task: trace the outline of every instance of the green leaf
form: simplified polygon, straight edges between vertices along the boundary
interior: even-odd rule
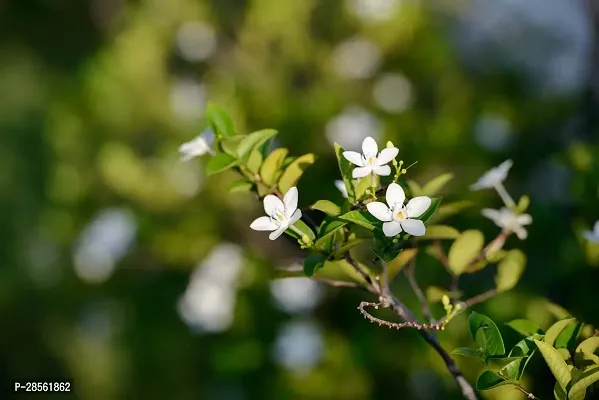
[[[303,264],[304,274],[309,277],[312,277],[316,271],[324,266],[325,258],[321,255],[310,255],[305,259]]]
[[[458,230],[450,226],[444,225],[431,225],[426,228],[426,232],[422,239],[453,239],[457,238],[460,234]]]
[[[262,154],[259,150],[256,149],[251,152],[249,159],[247,161],[247,166],[249,171],[254,174],[258,174],[259,171],[262,164],[263,159],[263,155]]]
[[[229,192],[242,192],[251,191],[253,187],[253,184],[244,180],[241,180],[233,182],[229,188]]]
[[[335,153],[337,158],[338,164],[342,179],[346,187],[348,194],[348,201],[351,203],[355,202],[355,194],[354,187],[352,181],[352,176],[353,166],[343,155],[344,150],[341,146],[334,142]]]
[[[528,363],[537,349],[533,339],[529,338],[526,338],[517,343],[512,349],[509,354],[509,357],[516,357],[517,359],[509,363],[502,369],[503,375],[508,377],[510,379],[519,380],[523,374]],[[536,338],[540,337],[540,335],[535,335],[531,338]]]
[[[570,325],[563,330],[561,332],[558,336],[555,341],[554,347],[560,349],[566,349],[573,350],[584,324],[582,322],[578,322]]]
[[[455,275],[461,275],[476,258],[484,247],[484,236],[479,230],[466,230],[455,240],[449,251],[448,257],[448,261],[450,268]]]
[[[594,336],[587,339],[580,343],[576,349],[576,352],[586,352],[590,354],[593,354],[599,347],[599,336]]]
[[[515,212],[518,214],[524,213],[528,208],[530,204],[530,197],[526,195],[523,195],[520,199],[516,207]]]
[[[451,353],[451,355],[458,355],[470,357],[475,357],[480,358],[480,354],[474,350],[469,348],[461,347],[463,348],[458,348],[454,349]]]
[[[436,198],[434,197],[432,198],[431,199],[431,204],[427,210],[420,216],[415,219],[417,219],[422,221],[425,223],[433,216],[439,207],[442,199],[441,197]]]
[[[472,312],[469,318],[469,329],[472,337],[483,352],[488,356],[501,356],[505,354],[505,347],[499,329],[493,321],[485,315]]]
[[[426,296],[427,300],[431,303],[436,303],[441,301],[443,297],[444,296],[449,295],[449,291],[443,288],[442,288],[435,286],[429,286],[426,290]]]
[[[392,261],[388,263],[387,267],[388,273],[388,278],[391,282],[403,268],[415,257],[419,249],[409,248],[401,251]]]
[[[475,203],[468,201],[460,201],[456,202],[450,203],[440,206],[437,212],[431,220],[431,222],[438,223],[443,220],[459,213],[468,208],[473,206]]]
[[[516,286],[524,270],[526,262],[526,257],[524,253],[517,249],[509,251],[503,260],[499,263],[495,280],[497,290],[501,292],[509,290]]]
[[[351,239],[346,242],[340,246],[335,250],[333,255],[334,259],[339,259],[351,249],[363,243],[363,239]]]
[[[553,346],[556,340],[560,333],[570,325],[574,324],[576,320],[573,318],[567,318],[569,319],[564,319],[557,322],[548,329],[543,340],[543,341],[551,346]]]
[[[372,180],[371,176],[367,176],[360,179],[355,186],[355,196],[356,200],[359,200],[363,198],[366,193],[366,191],[372,187]],[[377,181],[375,182],[378,182],[378,178]],[[374,184],[377,185],[377,183]]]
[[[239,158],[245,161],[249,159],[251,154],[253,150],[260,148],[265,142],[274,136],[278,133],[276,130],[270,129],[266,129],[247,134],[239,144],[237,150],[237,154]]]
[[[577,367],[584,370],[591,367],[599,366],[599,357],[594,354],[582,351],[577,351],[574,355],[574,362]]]
[[[288,149],[284,148],[279,148],[274,150],[267,156],[262,165],[260,172],[261,178],[264,183],[269,186],[272,186],[276,184],[276,178],[278,177],[280,169],[284,160],[288,153]]]
[[[419,184],[412,180],[408,180],[407,183],[408,187],[410,191],[411,197],[415,197],[423,195],[422,194],[422,189]]]
[[[483,371],[477,380],[476,385],[476,390],[487,390],[495,388],[499,386],[510,384],[513,385],[518,385],[518,381],[507,380],[495,373],[491,371]]]
[[[326,219],[320,227],[315,245],[319,249],[326,250],[330,251],[332,242],[330,241],[335,232],[340,229],[348,223],[346,221],[342,221],[335,219]]]
[[[332,202],[328,200],[320,200],[315,203],[315,204],[311,206],[312,209],[321,211],[330,216],[337,216],[340,214],[341,210],[339,206]]]
[[[554,396],[555,400],[568,400],[567,394],[566,393],[564,389],[560,386],[559,382],[556,382],[554,386]]]
[[[235,136],[224,138],[219,142],[224,152],[230,155],[235,158],[238,158],[237,150],[239,143],[247,136],[243,135],[235,135]]]
[[[507,356],[509,357],[492,357],[487,359],[487,364],[491,367],[495,369],[501,369],[509,365],[514,362],[522,361],[522,360],[527,357],[511,357]]]
[[[207,164],[206,169],[208,175],[219,173],[234,167],[238,164],[238,160],[237,160],[229,155],[224,153],[219,153],[212,157]]]
[[[305,224],[302,220],[299,220],[293,224],[293,227],[298,230],[303,234],[306,235],[313,241],[317,238],[315,234],[309,226]],[[292,236],[297,238],[299,239],[298,235],[294,233]],[[289,229],[285,232],[293,232],[291,231],[293,230]]]
[[[218,138],[225,138],[235,136],[236,132],[234,124],[227,112],[223,109],[210,102],[206,106],[205,116],[207,123]]]
[[[439,176],[433,179],[423,186],[422,190],[420,195],[424,196],[428,196],[430,197],[436,195],[448,182],[454,178],[454,174],[450,173],[446,173]]]
[[[350,222],[358,225],[372,231],[376,228],[380,230],[381,222],[378,220],[368,212],[366,211],[353,210],[339,217],[342,220]]]
[[[315,162],[315,158],[314,154],[306,154],[300,157],[299,157],[288,166],[282,174],[278,184],[279,189],[282,193],[286,193],[290,188],[295,186],[301,177],[304,171],[307,167],[311,165]]]
[[[567,386],[571,379],[571,375],[566,363],[558,351],[549,344],[535,339],[534,341],[554,376],[562,388],[566,390]]]
[[[517,319],[512,321],[511,321],[506,324],[507,325],[522,335],[526,337],[531,336],[534,334],[542,334],[543,332],[538,324],[532,321],[523,319]]]

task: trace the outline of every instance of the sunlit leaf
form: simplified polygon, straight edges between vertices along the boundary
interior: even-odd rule
[[[526,257],[524,253],[517,249],[509,251],[505,257],[501,261],[498,265],[497,273],[495,279],[496,289],[501,292],[509,290],[516,286],[524,270],[526,262]]]
[[[584,324],[581,322],[576,322],[578,323],[568,325],[565,329],[561,331],[555,341],[554,347],[558,349],[565,349],[574,350],[574,346],[576,345],[579,336]]]
[[[351,249],[363,243],[363,239],[351,239],[346,242],[340,246],[334,251],[334,255],[333,255],[335,259],[339,259]]]
[[[362,178],[355,184],[355,198],[358,200],[362,199],[366,193],[366,191],[372,187],[372,180],[371,176],[367,176]],[[375,176],[375,182],[378,182],[378,180]]]
[[[320,200],[315,203],[315,204],[311,206],[312,209],[321,211],[330,216],[337,216],[340,214],[341,210],[339,206],[332,202],[328,200]]]
[[[583,372],[576,382],[572,386],[568,393],[568,398],[572,400],[584,400],[586,393],[586,389],[594,383],[599,381],[599,366],[588,369]]]
[[[419,184],[412,180],[408,180],[407,183],[408,187],[410,191],[411,197],[415,197],[423,195],[422,194],[422,189]]]
[[[206,171],[208,175],[210,175],[225,171],[232,168],[238,164],[238,160],[237,160],[229,155],[224,153],[218,153],[213,158],[212,156],[206,166]]]
[[[242,192],[249,191],[253,188],[253,184],[244,180],[239,180],[230,185],[229,189],[229,192]]]
[[[487,390],[495,388],[502,385],[507,385],[509,384],[514,385],[518,385],[518,381],[507,380],[495,373],[491,371],[483,371],[477,380],[476,385],[476,390]]]
[[[262,164],[263,158],[262,154],[258,149],[254,149],[250,154],[249,158],[247,161],[247,166],[249,171],[254,174],[258,174],[261,166]]]
[[[448,253],[448,260],[450,268],[455,275],[461,275],[467,268],[476,258],[484,247],[484,237],[481,231],[475,230],[466,230],[455,240]]]
[[[390,281],[417,255],[418,249],[407,248],[401,251],[393,260],[389,262],[387,266],[388,272],[388,277]]]
[[[441,301],[443,297],[444,296],[449,295],[449,291],[443,288],[442,288],[435,286],[429,286],[426,290],[426,296],[427,300],[431,303],[436,303]]]
[[[228,154],[235,158],[239,157],[238,156],[237,149],[240,142],[247,136],[243,135],[234,135],[236,136],[227,137],[220,140],[220,145],[223,151]]]
[[[576,349],[576,352],[583,351],[592,354],[599,348],[599,336],[594,336],[589,338],[588,338],[580,343]]]
[[[499,329],[493,321],[485,315],[472,312],[468,321],[471,335],[481,350],[488,356],[501,356],[505,354],[505,347]]]
[[[313,164],[315,162],[315,158],[314,154],[306,154],[300,157],[299,157],[288,166],[280,177],[278,185],[279,189],[282,193],[286,193],[290,188],[295,186],[301,177],[306,168]]]
[[[425,239],[453,239],[457,238],[460,234],[458,230],[450,226],[444,225],[431,225],[427,226],[425,235],[420,238]]]
[[[508,326],[515,330],[522,335],[526,337],[530,336],[534,334],[542,334],[543,332],[539,325],[533,321],[522,319],[517,319],[507,323]]]
[[[564,390],[566,389],[571,378],[571,375],[568,366],[558,351],[549,344],[542,341],[536,340],[534,341],[554,376]]]
[[[544,337],[543,341],[551,346],[553,346],[556,340],[560,333],[570,325],[574,324],[577,321],[573,318],[569,318],[567,319],[561,320],[557,322],[548,329]]]
[[[295,229],[299,231],[304,235],[308,236],[311,240],[315,240],[316,236],[312,229],[304,222],[302,220],[298,220],[293,226]],[[289,229],[285,232],[296,239],[298,239],[302,238],[292,229]]]
[[[440,206],[435,214],[431,219],[430,223],[438,223],[445,219],[457,214],[468,208],[473,206],[475,203],[468,201],[459,201],[457,202],[447,203]]]
[[[262,165],[260,172],[261,178],[263,182],[267,185],[272,186],[276,184],[276,179],[278,176],[283,162],[288,153],[288,149],[284,148],[279,148],[272,151],[265,159]]]
[[[377,228],[381,230],[381,222],[378,220],[368,212],[366,211],[353,210],[339,217],[341,219],[358,225],[372,231]]]
[[[217,137],[222,138],[232,137],[236,135],[236,130],[234,124],[232,120],[226,111],[213,103],[208,102],[205,112],[205,117],[208,124]]]
[[[237,154],[240,159],[247,161],[250,157],[252,151],[257,149],[268,140],[274,136],[278,133],[276,130],[270,129],[265,129],[263,130],[257,131],[249,134],[244,137],[240,142],[237,149]]]
[[[352,181],[352,172],[354,167],[343,155],[344,149],[336,143],[334,143],[335,153],[337,158],[338,164],[342,179],[344,183],[348,193],[348,201],[352,204],[355,200],[355,194],[354,187]]]
[[[450,173],[446,173],[439,176],[433,179],[424,185],[421,190],[420,195],[427,196],[433,196],[437,195],[440,190],[451,180],[454,178],[454,174]]]

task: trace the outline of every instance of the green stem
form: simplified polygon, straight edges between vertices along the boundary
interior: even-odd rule
[[[505,204],[508,208],[513,209],[516,205],[514,201],[506,190],[502,183],[500,182],[493,186]]]

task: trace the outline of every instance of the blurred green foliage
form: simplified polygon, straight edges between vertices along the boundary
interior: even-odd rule
[[[248,227],[261,212],[259,203],[248,193],[227,193],[234,176],[205,177],[205,160],[179,163],[177,147],[200,133],[207,98],[229,110],[238,129],[249,132],[268,127],[279,131],[278,140],[296,156],[313,151],[319,159],[299,182],[301,208],[323,198],[341,198],[333,183],[339,176],[331,138],[349,148],[365,130],[395,144],[409,169],[408,178],[424,183],[445,172],[456,177],[442,192],[444,199],[475,202],[449,219],[458,230],[481,229],[488,240],[497,229],[479,214],[481,207],[497,207],[499,202],[487,192],[470,193],[467,189],[483,171],[510,157],[515,162],[506,186],[516,195],[529,194],[533,224],[522,247],[528,267],[517,287],[476,307],[500,325],[516,318],[530,319],[544,328],[567,316],[598,326],[599,247],[585,242],[581,233],[598,219],[599,169],[594,82],[562,95],[536,93],[529,78],[489,57],[485,68],[474,68],[456,42],[453,29],[470,5],[447,2],[398,1],[377,20],[356,12],[359,1],[189,0],[32,1],[0,2],[0,222],[0,321],[0,374],[2,398],[28,398],[12,393],[12,380],[73,380],[73,399],[165,398],[192,399],[363,399],[378,398],[449,399],[461,397],[439,357],[410,330],[397,332],[371,325],[360,316],[355,307],[368,294],[328,288],[315,311],[307,313],[286,312],[271,299],[273,268],[297,263],[301,256],[291,242],[271,242]],[[225,242],[241,246],[241,272],[229,297],[208,296],[215,285],[200,289],[216,314],[232,301],[234,313],[231,325],[218,334],[191,329],[182,317],[181,297],[192,287],[194,266]],[[298,370],[277,362],[277,336],[296,327],[320,334],[319,356],[313,367]],[[435,260],[424,253],[417,256],[416,276],[423,286],[448,287],[448,276]],[[551,376],[544,363],[532,360],[522,381],[540,398],[551,398],[553,389],[544,384]],[[489,118],[508,127],[508,146],[498,149],[481,146],[477,133]],[[81,235],[100,216],[128,234],[108,234],[102,247],[86,247]],[[466,315],[459,315],[439,337],[447,349],[470,344]],[[468,298],[493,287],[493,270],[466,278],[461,288]],[[419,308],[403,276],[393,281],[394,290],[414,309]],[[522,394],[506,386],[483,393],[489,398],[513,400]],[[471,383],[484,366],[457,359]],[[529,33],[542,42],[543,30]],[[225,256],[223,267],[233,262]]]

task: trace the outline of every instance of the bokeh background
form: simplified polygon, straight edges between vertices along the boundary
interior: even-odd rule
[[[0,0],[0,368],[1,398],[29,398],[11,393],[13,380],[73,380],[72,398],[85,399],[383,399],[456,399],[461,397],[440,359],[412,330],[391,331],[369,324],[355,309],[368,295],[345,289],[333,289],[303,278],[273,280],[273,269],[300,264],[302,255],[290,240],[269,241],[264,233],[250,231],[249,223],[263,212],[251,194],[230,194],[225,191],[233,176],[205,177],[205,157],[181,164],[176,148],[202,131],[205,101],[214,101],[231,112],[238,128],[245,132],[269,127],[280,130],[278,145],[289,147],[293,156],[314,151],[320,158],[299,183],[301,207],[321,198],[342,200],[333,183],[337,174],[332,142],[357,150],[365,136],[394,141],[407,164],[418,161],[408,176],[423,183],[444,171],[457,175],[444,192],[447,199],[475,201],[476,205],[449,220],[457,229],[480,228],[490,240],[498,229],[480,215],[481,207],[498,207],[501,201],[491,192],[469,192],[467,187],[489,168],[510,157],[515,162],[506,185],[514,197],[529,193],[534,223],[525,242],[510,239],[507,247],[522,247],[529,259],[527,270],[518,288],[474,308],[501,322],[527,317],[547,326],[566,311],[547,304],[554,301],[574,316],[598,327],[599,250],[585,243],[580,234],[599,218],[599,153],[597,141],[599,78],[597,3],[590,0],[107,0]],[[553,378],[538,356],[526,374],[527,387],[541,398],[552,398]],[[435,261],[424,256],[418,259],[417,276],[423,285],[447,285],[450,279]],[[447,350],[470,344],[464,314],[439,335]],[[493,268],[464,280],[466,298],[493,287]],[[402,276],[393,284],[397,294],[409,304],[417,306]],[[510,388],[483,393],[487,398],[518,399],[522,395]],[[472,383],[483,365],[457,359]]]

